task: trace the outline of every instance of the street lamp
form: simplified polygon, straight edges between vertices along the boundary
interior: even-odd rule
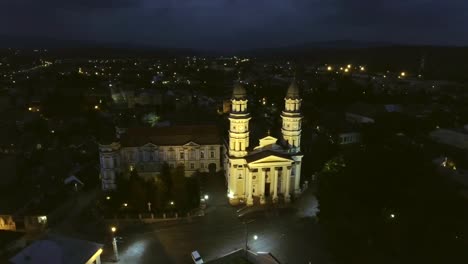
[[[248,233],[247,224],[251,223],[255,220],[251,220],[247,222],[244,221],[243,223],[245,228],[245,255],[247,259],[248,252],[247,254],[248,248]],[[255,235],[254,237],[255,241],[256,239],[255,237],[259,238]]]
[[[257,240],[259,238],[257,237],[259,236],[255,235],[253,236],[254,240]]]
[[[114,226],[111,227],[112,237],[112,242],[114,254],[114,258],[115,262],[118,262],[119,260],[118,250],[117,245],[117,241],[115,235],[116,230],[117,232],[117,228]]]
[[[204,195],[204,199],[207,200],[209,199],[209,197],[206,193],[206,195]]]

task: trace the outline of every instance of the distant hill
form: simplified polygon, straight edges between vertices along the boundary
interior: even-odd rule
[[[47,49],[50,55],[63,56],[68,58],[79,57],[154,57],[163,57],[186,56],[197,55],[202,53],[193,49],[192,49],[157,47],[144,45],[123,43],[103,43],[90,41],[57,39],[44,37],[29,37],[7,36],[0,36],[0,49],[14,48],[31,50],[38,49]]]
[[[262,59],[276,58],[279,59],[289,59],[299,63],[332,64],[345,64],[349,63],[357,65],[364,65],[373,71],[407,71],[413,74],[422,74],[426,77],[432,79],[445,79],[468,80],[468,46],[464,47],[417,45],[405,45],[393,43],[379,42],[367,42],[343,40],[337,41],[319,42],[278,48],[258,49],[245,51],[241,54],[248,56],[253,56]],[[424,68],[421,67],[424,60]]]

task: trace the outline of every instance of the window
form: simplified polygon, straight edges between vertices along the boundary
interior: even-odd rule
[[[185,159],[185,154],[182,150],[180,153],[180,159]]]
[[[242,179],[242,174],[239,173],[238,175],[238,179]]]
[[[204,151],[200,151],[200,159],[204,159],[205,157]]]
[[[194,163],[190,163],[190,168],[193,169],[195,168],[195,164]]]
[[[47,222],[47,217],[45,216],[39,216],[37,219],[39,224],[46,224]]]
[[[200,163],[200,168],[203,169],[204,169],[204,163]]]
[[[210,158],[215,158],[215,153],[216,152],[212,151],[210,153]]]
[[[168,153],[169,159],[175,159],[175,151],[171,148]]]

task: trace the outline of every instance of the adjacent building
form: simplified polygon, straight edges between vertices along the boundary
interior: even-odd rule
[[[228,118],[230,123],[228,141],[226,145],[225,174],[228,187],[228,196],[231,204],[245,203],[250,206],[257,202],[262,204],[268,201],[275,202],[281,201],[289,202],[292,195],[300,193],[301,160],[303,156],[300,151],[301,139],[301,127],[302,117],[300,110],[302,101],[299,94],[299,89],[295,81],[289,86],[285,99],[285,108],[281,116],[282,120],[281,139],[279,140],[269,135],[259,140],[258,146],[250,147],[250,124],[251,116],[249,112],[247,94],[245,88],[239,83],[235,85],[231,100],[231,111]]]
[[[99,145],[100,157],[100,172],[102,183],[102,189],[107,191],[116,189],[116,185],[117,177],[127,177],[132,170],[136,169],[139,175],[145,178],[156,177],[160,172],[162,166],[165,162],[171,167],[175,167],[180,165],[184,166],[186,176],[190,176],[197,171],[203,172],[216,171],[221,169],[220,164],[222,149],[221,139],[218,128],[213,125],[198,125],[196,126],[143,127],[124,129],[118,129],[119,133],[117,139],[107,143],[102,143]]]

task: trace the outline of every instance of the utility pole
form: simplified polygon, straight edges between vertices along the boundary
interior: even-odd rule
[[[247,259],[248,255],[248,233],[247,224],[254,222],[254,220],[251,220],[247,222],[245,221],[241,222],[244,224],[245,232],[245,256]]]

